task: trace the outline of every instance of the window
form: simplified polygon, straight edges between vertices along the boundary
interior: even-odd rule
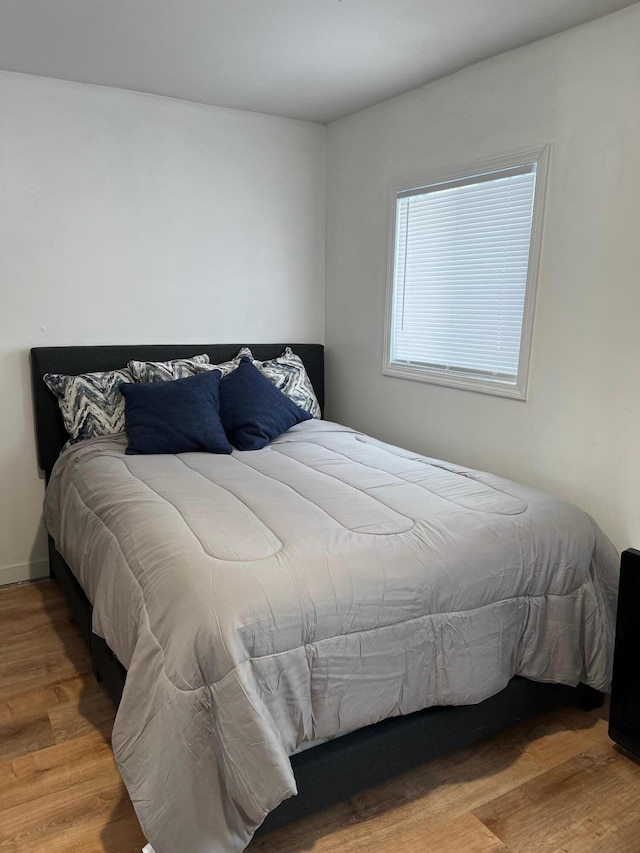
[[[396,187],[393,194],[392,262],[385,346],[384,373],[525,400],[548,149],[538,151],[486,164],[470,173],[449,175],[434,182]]]

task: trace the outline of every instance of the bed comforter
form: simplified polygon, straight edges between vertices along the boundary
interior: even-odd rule
[[[65,450],[56,464],[45,501],[46,526],[94,605],[93,630],[105,639],[129,672],[113,732],[113,749],[143,829],[157,853],[239,853],[269,811],[297,791],[288,756],[312,740],[330,738],[389,717],[436,705],[476,703],[501,690],[513,675],[574,685],[581,681],[603,691],[609,687],[617,574],[617,555],[592,520],[574,506],[523,485],[395,448],[336,424],[314,420],[295,427],[263,450],[223,456],[193,453],[174,456],[126,456],[124,436],[90,440]]]

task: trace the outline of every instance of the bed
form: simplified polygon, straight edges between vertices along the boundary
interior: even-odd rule
[[[124,457],[125,438],[95,439],[67,450],[53,468],[67,438],[56,401],[41,379],[46,372],[73,374],[118,368],[132,359],[161,360],[208,352],[213,363],[234,357],[237,345],[148,346],[37,348],[31,352],[38,458],[49,483],[49,503],[66,522],[49,521],[51,572],[59,581],[92,652],[96,672],[120,707],[114,730],[114,750],[145,832],[157,853],[238,853],[255,833],[273,830],[415,765],[483,738],[524,718],[564,704],[598,705],[610,681],[617,556],[590,518],[570,505],[505,480],[388,446],[339,425],[316,421],[299,424],[263,450],[220,458],[153,457]],[[323,402],[323,347],[293,345],[304,362],[321,406]],[[154,576],[132,565],[142,551],[154,554],[159,530],[144,533],[153,516],[170,532]],[[275,358],[284,345],[251,345],[256,358]],[[218,536],[199,525],[207,511],[215,514]],[[111,501],[114,493],[125,495],[133,516]],[[73,492],[78,516],[63,501]],[[182,574],[166,570],[167,558]]]

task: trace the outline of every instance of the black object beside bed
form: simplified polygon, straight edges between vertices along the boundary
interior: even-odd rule
[[[264,834],[347,798],[396,774],[475,742],[522,720],[561,706],[578,704],[587,710],[603,704],[602,694],[582,684],[575,688],[554,684],[543,684],[516,677],[499,693],[476,705],[432,708],[402,717],[395,717],[295,755],[291,760],[299,791],[298,796],[285,801],[269,815],[257,834]],[[222,362],[235,356],[241,344],[190,344],[186,345],[133,345],[57,347],[39,347],[31,350],[31,360],[38,461],[48,480],[53,465],[67,439],[56,399],[41,379],[45,373],[75,374],[120,368],[133,359],[154,361],[188,357],[200,352],[208,352],[212,362]],[[91,631],[91,604],[66,563],[49,540],[50,573],[58,581],[91,652],[95,675],[102,680],[115,704],[119,703],[127,673],[103,640]],[[292,349],[301,357],[314,388],[320,407],[324,408],[324,350],[320,344],[292,344]],[[283,351],[285,344],[249,344],[254,356],[260,359],[274,358]]]
[[[609,736],[619,745],[640,758],[640,632],[638,625],[637,613],[640,602],[640,550],[628,549],[622,553],[612,682],[609,723]]]

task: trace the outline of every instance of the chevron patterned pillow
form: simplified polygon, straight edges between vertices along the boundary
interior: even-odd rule
[[[219,363],[200,364],[196,365],[195,369],[197,373],[203,373],[217,370],[221,373],[223,378],[236,369],[239,365],[242,358],[246,356],[252,359],[252,355],[250,349],[246,347],[242,347],[234,357],[227,361]]]
[[[65,428],[72,442],[118,433],[124,431],[124,399],[119,389],[120,382],[133,382],[133,376],[127,368],[115,370],[71,376],[60,374],[46,374],[43,378],[48,387],[57,397]]]
[[[210,360],[207,353],[191,357],[162,362],[142,361],[133,360],[128,363],[128,367],[136,382],[146,382],[169,381],[185,378],[192,376],[199,372],[198,368],[204,365],[208,365]]]
[[[313,387],[300,357],[293,352],[290,347],[286,347],[283,353],[278,357],[264,361],[256,360],[251,356],[253,364],[283,393],[302,409],[309,412],[315,418],[321,418],[321,411]],[[249,349],[243,348],[240,352],[244,355],[251,355]]]

